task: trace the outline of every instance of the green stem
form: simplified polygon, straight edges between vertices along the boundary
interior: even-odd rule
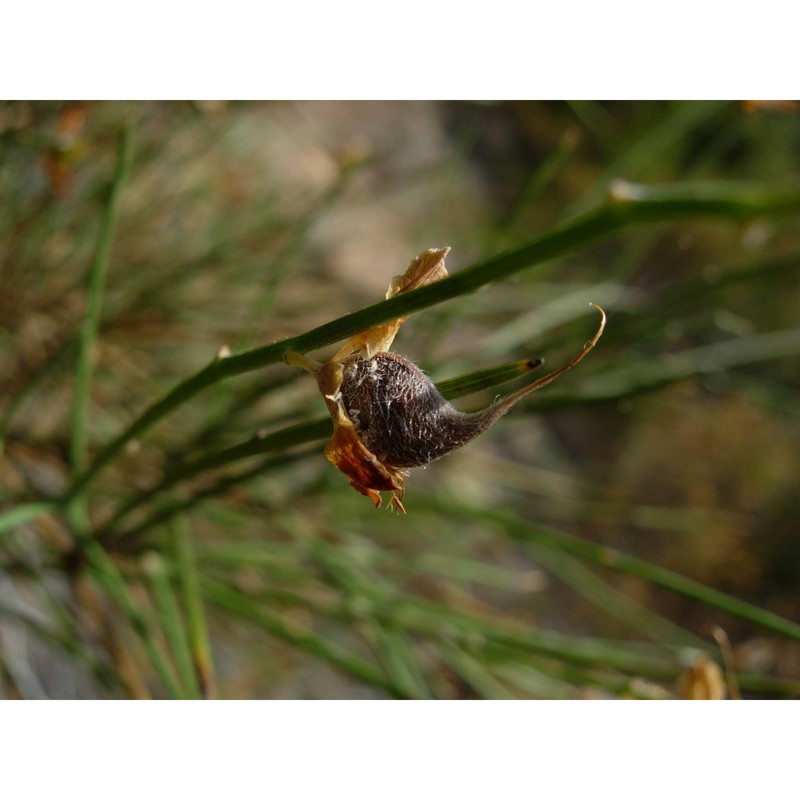
[[[9,607],[0,602],[0,619],[7,616],[23,624],[29,628],[30,632],[44,642],[49,643],[61,648],[63,652],[71,656],[86,668],[97,681],[106,689],[112,691],[119,691],[122,685],[118,675],[104,663],[87,647],[83,643],[80,636],[70,629],[58,630],[35,618],[21,608]]]
[[[291,624],[268,609],[257,605],[244,594],[221,583],[205,580],[203,584],[204,592],[215,604],[254,623],[275,637],[288,642],[324,660],[364,682],[374,686],[397,698],[406,697],[401,690],[385,678],[381,672],[368,663],[325,638]]]
[[[189,699],[202,699],[203,697],[194,666],[189,641],[176,596],[171,583],[169,568],[162,556],[154,551],[149,551],[142,558],[142,569],[149,579],[153,596],[165,639],[170,646],[182,688]]]
[[[208,630],[200,591],[193,544],[188,526],[184,518],[177,518],[170,527],[175,560],[188,624],[190,650],[194,669],[202,696],[208,698],[216,696],[216,684]]]
[[[777,634],[800,641],[800,625],[777,615],[664,568],[640,559],[560,531],[532,525],[517,520],[509,515],[462,507],[457,509],[448,507],[448,513],[467,514],[473,519],[476,515],[495,522],[513,537],[532,541],[549,548],[574,555],[584,560],[627,574],[633,575],[654,584],[756,625]]]
[[[287,466],[307,456],[310,451],[262,459],[253,466],[232,474],[226,474],[223,478],[187,497],[178,500],[167,502],[139,523],[127,530],[119,531],[114,518],[95,535],[100,542],[113,537],[108,549],[118,552],[138,551],[135,544],[143,535],[179,514],[191,511],[205,500],[223,494],[233,487],[237,487],[264,475],[273,470]]]
[[[315,614],[353,624],[371,620],[382,625],[390,625],[410,635],[426,639],[436,646],[443,642],[459,645],[472,650],[476,648],[485,656],[503,664],[522,658],[526,663],[530,656],[547,659],[561,665],[575,665],[598,671],[608,677],[608,670],[632,677],[643,677],[658,681],[674,681],[693,662],[700,651],[710,652],[712,647],[697,648],[642,644],[634,642],[572,637],[555,632],[487,618],[446,605],[401,593],[394,587],[383,590],[379,584],[368,583],[359,586],[364,600],[362,608],[355,612],[353,603],[347,600],[322,601],[319,597],[304,596],[290,590],[270,590],[261,597],[273,597],[278,602],[304,608]],[[742,688],[787,696],[800,696],[800,681],[738,672],[737,679]]]
[[[451,669],[482,698],[497,700],[514,700],[519,699],[517,695],[509,691],[504,684],[493,675],[481,661],[469,652],[468,648],[444,641],[438,644],[437,653]]]
[[[58,508],[58,504],[52,501],[43,501],[39,502],[34,502],[19,506],[0,513],[0,533],[10,530],[28,521],[48,513],[52,512]]]
[[[321,417],[314,420],[297,424],[264,436],[258,436],[220,451],[212,452],[185,464],[168,475],[156,486],[130,498],[118,508],[112,517],[96,535],[101,539],[109,536],[132,511],[171,487],[200,473],[247,458],[283,450],[329,437],[332,431],[332,424],[329,417]],[[437,386],[445,398],[451,400],[489,388],[530,373],[540,363],[536,360],[524,359],[477,371],[439,382]]]
[[[609,200],[594,210],[538,236],[521,246],[486,260],[440,281],[391,298],[346,315],[301,334],[233,356],[215,358],[210,364],[180,384],[148,409],[99,453],[90,467],[77,477],[64,499],[68,502],[79,493],[133,440],[204,389],[224,379],[279,363],[288,350],[305,353],[342,340],[368,328],[474,291],[484,286],[507,278],[533,266],[607,237],[633,224],[699,217],[717,217],[736,220],[762,215],[774,215],[800,208],[800,188],[794,186],[777,192],[760,187],[729,185],[648,187],[618,182],[613,186]]]
[[[606,614],[651,639],[676,644],[699,647],[705,646],[705,642],[625,594],[612,587],[579,559],[531,541],[529,546],[538,564]]]
[[[611,402],[656,389],[687,378],[721,372],[735,367],[782,358],[796,357],[800,350],[800,328],[789,329],[734,338],[726,341],[680,351],[655,358],[649,361],[640,360],[632,364],[609,368],[601,374],[583,379],[576,387],[565,390],[556,389],[538,398],[535,408],[538,414],[578,402],[583,404]]]
[[[93,577],[117,603],[141,642],[143,648],[160,678],[165,689],[172,699],[185,699],[186,696],[169,661],[152,632],[151,627],[144,612],[139,607],[123,577],[114,562],[103,548],[88,538],[84,543],[84,551]]]
[[[96,534],[101,541],[116,531],[131,512],[140,507],[158,494],[165,491],[181,481],[186,480],[198,474],[242,459],[282,450],[305,443],[319,440],[329,436],[332,430],[331,419],[326,417],[293,426],[263,437],[257,437],[237,445],[207,455],[187,464],[164,478],[161,483],[141,493],[131,497],[119,507],[112,517]]]
[[[130,129],[125,128],[121,134],[118,148],[116,168],[109,196],[100,225],[94,256],[89,272],[87,307],[79,335],[78,348],[79,348],[71,419],[70,455],[73,475],[78,475],[85,470],[88,459],[88,415],[93,366],[93,352],[99,328],[103,296],[110,259],[112,241],[123,187],[129,171],[132,150]],[[72,502],[70,513],[75,523],[86,529],[86,512],[85,503],[78,492],[74,492],[70,498]]]

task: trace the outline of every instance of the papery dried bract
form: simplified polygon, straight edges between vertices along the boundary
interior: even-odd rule
[[[402,475],[386,467],[361,441],[351,421],[343,412],[334,416],[334,434],[327,444],[324,453],[327,459],[350,479],[350,483],[356,490],[372,499],[377,508],[381,505],[380,491],[402,491],[404,483]]]
[[[325,457],[349,478],[351,486],[361,493],[371,498],[378,508],[381,504],[380,491],[392,491],[391,504],[403,511],[402,501],[405,473],[384,464],[362,442],[343,406],[340,389],[342,382],[342,362],[354,355],[361,355],[368,359],[376,353],[388,351],[400,327],[409,318],[405,316],[356,334],[347,341],[327,364],[322,365],[296,353],[286,353],[285,361],[305,369],[315,376],[333,421],[334,432],[325,449]],[[447,277],[445,259],[451,248],[428,249],[415,258],[404,273],[394,277],[386,293],[386,298],[429,284]]]
[[[679,690],[681,698],[692,700],[720,700],[726,698],[726,688],[722,669],[703,652],[697,658],[694,664],[683,673],[679,680]]]
[[[415,258],[404,273],[393,278],[386,293],[386,300],[398,294],[424,286],[442,279],[448,275],[445,265],[445,259],[451,247],[428,249]],[[400,327],[409,317],[405,316],[366,330],[351,337],[334,356],[332,360],[340,362],[356,352],[368,358],[378,352],[384,352],[389,350]]]

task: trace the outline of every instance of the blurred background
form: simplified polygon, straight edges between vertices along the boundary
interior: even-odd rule
[[[800,223],[787,214],[745,222],[697,216],[676,222],[639,225],[460,298],[420,312],[406,322],[393,346],[439,380],[516,359],[543,356],[552,369],[578,353],[597,325],[588,301],[606,308],[609,326],[597,349],[575,370],[524,402],[480,440],[408,478],[405,517],[374,510],[322,456],[324,440],[210,470],[143,496],[190,460],[326,414],[310,376],[280,364],[217,383],[179,408],[101,472],[88,494],[90,530],[99,534],[109,561],[83,563],[71,521],[57,511],[7,525],[0,536],[0,697],[440,698],[789,697],[800,694],[800,490]],[[511,248],[606,201],[612,179],[673,185],[741,181],[779,188],[800,175],[800,109],[792,103],[574,102],[21,103],[0,104],[0,513],[59,497],[69,487],[71,418],[80,327],[87,307],[87,285],[123,125],[133,132],[133,161],[121,194],[93,362],[89,415],[89,456],[120,433],[137,415],[226,347],[236,352],[282,339],[382,299],[388,283],[422,249],[450,245],[450,273]],[[514,384],[455,402],[465,411],[481,407]],[[747,614],[725,613],[727,595],[747,603]],[[118,509],[139,497],[123,520]]]

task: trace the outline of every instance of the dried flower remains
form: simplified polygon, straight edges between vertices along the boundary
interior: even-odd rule
[[[457,410],[443,397],[429,378],[408,358],[388,351],[406,316],[364,331],[350,338],[328,363],[322,364],[296,352],[287,352],[285,362],[305,369],[314,375],[333,421],[334,432],[325,449],[325,457],[348,477],[352,486],[381,506],[381,491],[391,491],[390,506],[404,512],[405,479],[410,468],[427,464],[463,446],[491,426],[523,397],[548,383],[581,361],[595,345],[603,332],[606,317],[601,308],[594,306],[602,314],[598,330],[579,355],[562,368],[541,378],[513,394],[476,413],[464,413]],[[445,259],[451,248],[428,249],[413,260],[404,274],[393,278],[385,298],[446,278]]]

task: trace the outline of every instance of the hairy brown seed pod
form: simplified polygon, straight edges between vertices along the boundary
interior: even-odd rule
[[[316,378],[334,423],[334,433],[325,450],[326,457],[349,478],[352,486],[381,505],[380,491],[392,491],[390,505],[405,511],[402,502],[407,470],[434,461],[463,446],[491,426],[525,396],[550,382],[582,360],[595,345],[603,331],[606,318],[602,309],[590,303],[601,313],[601,322],[597,331],[578,356],[563,367],[477,413],[464,413],[457,410],[444,398],[424,372],[402,355],[387,352],[404,318],[366,331],[351,338],[327,364],[320,364],[297,353],[286,353],[285,360],[310,371]],[[450,248],[425,251],[412,262],[405,274],[394,278],[386,298],[445,277],[444,259]]]
[[[399,469],[415,467],[430,463],[465,445],[493,424],[509,408],[496,405],[477,413],[463,413],[457,410],[443,397],[429,378],[417,366],[401,355],[389,352],[380,352],[368,359],[356,356],[346,360],[343,365],[343,378],[340,390],[344,407],[362,442],[385,465]]]

